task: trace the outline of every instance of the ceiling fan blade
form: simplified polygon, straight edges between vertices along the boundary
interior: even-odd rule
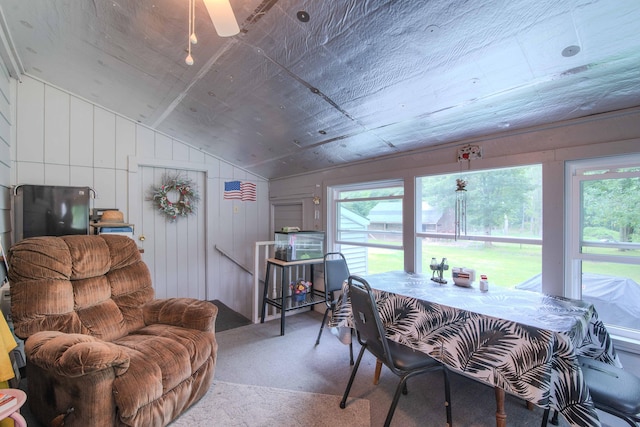
[[[229,37],[238,34],[240,30],[238,25],[232,8],[228,0],[204,0],[205,5],[217,33],[221,37]]]

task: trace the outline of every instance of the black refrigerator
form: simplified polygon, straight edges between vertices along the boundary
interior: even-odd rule
[[[25,238],[39,236],[58,236],[90,233],[90,187],[53,186],[41,185],[19,185],[14,189],[15,229],[15,241],[17,242]]]

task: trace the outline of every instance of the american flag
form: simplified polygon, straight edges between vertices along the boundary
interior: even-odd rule
[[[249,182],[233,181],[229,181],[224,183],[224,199],[238,200],[245,201],[256,201],[256,184]]]

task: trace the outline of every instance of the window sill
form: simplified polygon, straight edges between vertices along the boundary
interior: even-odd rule
[[[622,336],[613,334],[610,335],[612,339],[616,350],[624,351],[630,353],[640,355],[640,341],[636,339]]]

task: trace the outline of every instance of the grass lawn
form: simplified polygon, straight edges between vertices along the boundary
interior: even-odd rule
[[[487,275],[489,282],[493,285],[512,287],[524,281],[541,272],[541,246],[529,245],[501,244],[494,243],[490,246],[479,245],[464,248],[452,246],[439,245],[436,251],[423,250],[423,273],[432,274],[428,267],[433,255],[439,262],[445,256],[450,267],[449,271],[445,271],[444,276],[447,280],[451,280],[451,267],[464,267],[476,269],[477,281],[482,273]],[[402,251],[382,250],[375,250],[371,249],[369,257],[369,274],[397,269],[403,270],[403,255]]]
[[[507,287],[513,287],[541,273],[541,246],[505,243],[493,243],[489,246],[485,246],[483,242],[462,242],[424,241],[423,246],[423,274],[432,274],[429,265],[432,257],[436,257],[437,261],[441,261],[442,257],[446,257],[450,269],[444,273],[444,278],[451,282],[451,267],[464,267],[476,269],[477,281],[481,274],[486,274],[491,285]],[[368,275],[393,270],[404,270],[404,253],[400,250],[394,250],[369,248]],[[602,274],[628,278],[640,284],[640,266],[628,264],[583,262],[583,272]],[[624,255],[634,255],[637,251],[626,251]],[[614,255],[618,253],[615,249],[610,249]]]
[[[491,284],[499,286],[512,287],[527,280],[541,272],[541,247],[536,245],[523,245],[495,243],[488,247],[481,244],[464,248],[439,244],[436,249],[429,250],[425,248],[423,252],[423,273],[432,274],[428,267],[433,256],[440,262],[443,256],[447,258],[450,267],[465,267],[475,269],[479,280],[479,274],[486,274]],[[403,269],[403,252],[399,251],[379,249],[370,249],[369,256],[369,274]],[[605,274],[629,278],[640,284],[640,267],[633,265],[585,262],[583,267],[585,272]],[[444,277],[451,282],[451,270],[445,272]]]

